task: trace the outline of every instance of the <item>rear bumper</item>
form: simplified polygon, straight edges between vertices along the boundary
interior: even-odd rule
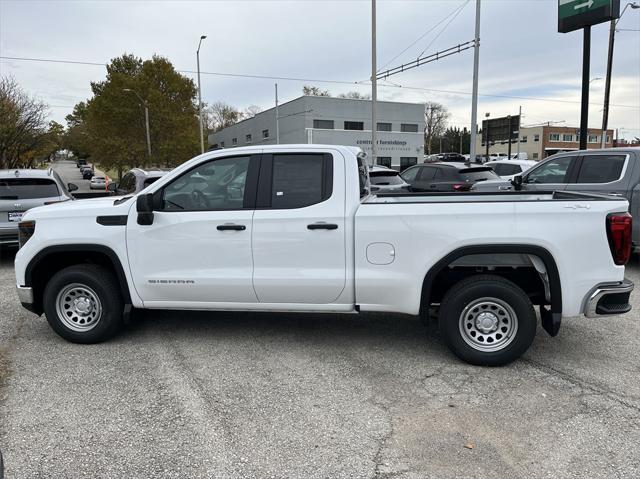
[[[586,317],[590,317],[605,316],[623,314],[631,310],[631,305],[629,302],[630,295],[634,288],[634,283],[625,278],[622,282],[616,283],[604,283],[597,286],[588,294],[585,302],[584,313]]]

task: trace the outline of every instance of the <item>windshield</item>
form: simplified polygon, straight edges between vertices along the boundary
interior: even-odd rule
[[[48,179],[26,178],[10,178],[8,179],[0,179],[0,199],[20,199],[43,198],[55,197],[60,195],[58,188],[53,180]]]
[[[484,168],[474,168],[464,169],[460,170],[460,174],[462,178],[466,181],[471,182],[475,182],[488,180],[501,179],[491,168],[482,167]]]

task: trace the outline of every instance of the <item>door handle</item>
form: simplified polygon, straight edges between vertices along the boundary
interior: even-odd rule
[[[330,230],[334,230],[338,229],[338,225],[336,224],[322,223],[316,223],[307,225],[308,230],[318,230],[323,229]]]
[[[219,225],[217,226],[217,230],[222,231],[228,230],[237,231],[241,231],[246,230],[246,226],[245,225],[231,224],[222,224],[224,225]]]

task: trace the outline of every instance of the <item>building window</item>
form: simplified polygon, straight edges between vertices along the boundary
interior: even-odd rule
[[[563,134],[562,137],[563,141],[566,142],[573,142],[573,135],[571,134]]]
[[[345,121],[344,124],[344,130],[364,130],[364,126],[363,122],[351,121]]]
[[[408,124],[402,123],[401,126],[401,132],[408,132],[417,133],[418,131],[418,125],[416,124]]]
[[[611,142],[611,138],[608,134],[606,137],[606,143],[610,143]]]
[[[391,132],[392,130],[392,124],[390,123],[379,123],[381,122],[377,123],[377,131],[382,131]]]
[[[525,135],[524,134],[521,138],[521,143],[527,143],[528,137]]]
[[[598,136],[596,135],[589,135],[588,138],[588,142],[591,143],[597,143],[598,141]]]
[[[558,133],[550,133],[549,136],[549,140],[555,142],[560,141],[560,134]]]
[[[535,134],[534,137],[534,142],[539,142],[540,138],[540,135],[539,134]]]
[[[263,130],[262,131],[262,135],[263,139],[268,139],[269,137],[269,130],[267,129]]]
[[[539,156],[538,153],[533,153],[532,157],[534,160],[538,159]]]
[[[250,143],[252,140],[252,136],[251,134],[247,134],[246,133],[245,138],[246,143]]]
[[[238,141],[237,138],[232,138],[232,145],[237,145]]]
[[[225,142],[223,141],[220,142],[220,147],[223,148],[225,147]]]
[[[386,167],[391,168],[391,157],[377,157],[377,163],[378,165]]]
[[[400,171],[402,171],[407,168],[409,167],[417,164],[417,157],[401,157],[400,160]]]
[[[313,128],[316,129],[334,129],[334,121],[332,120],[328,120],[314,119],[313,122]]]

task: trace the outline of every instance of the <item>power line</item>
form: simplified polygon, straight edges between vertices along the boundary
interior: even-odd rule
[[[459,9],[464,7],[469,0],[466,0],[465,3],[457,7],[451,12],[434,25],[403,50],[391,59],[381,66],[378,72],[384,68],[403,54],[439,26],[445,21]]]
[[[247,78],[289,81],[296,81],[340,84],[351,85],[371,85],[366,81],[353,81],[337,80],[315,79],[291,77],[260,75],[216,72],[201,72],[201,74]],[[32,61],[39,62],[83,65],[107,67],[105,63],[37,58],[0,56],[0,60]],[[579,101],[544,98],[503,95],[487,94],[478,94],[483,97],[541,101],[574,104],[579,104]],[[397,84],[380,85],[387,88],[402,88],[410,90],[424,91],[436,93],[444,93],[460,95],[471,95],[471,92],[437,89],[419,87]],[[623,108],[640,109],[640,106],[612,104],[609,106]],[[187,70],[175,70],[182,73],[196,73],[195,71]],[[598,103],[590,103],[593,105],[601,105]]]
[[[449,21],[443,28],[436,36],[418,56],[422,56],[437,40],[444,32],[455,19],[459,15],[469,2],[469,0],[466,0],[464,4],[461,5],[457,11]]]

